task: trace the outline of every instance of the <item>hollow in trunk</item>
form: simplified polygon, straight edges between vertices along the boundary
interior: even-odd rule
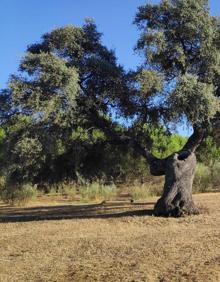
[[[192,187],[195,170],[196,164],[196,158],[195,154],[188,151],[181,151],[170,156],[166,159],[165,166],[165,182],[163,194],[156,204],[154,208],[154,214],[158,216],[174,216],[178,217],[187,214],[198,214],[199,210],[196,208],[192,198]]]

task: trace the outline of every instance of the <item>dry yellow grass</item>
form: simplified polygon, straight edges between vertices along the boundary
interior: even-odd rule
[[[150,281],[166,282],[177,281],[211,281],[215,282],[220,281],[220,193],[216,194],[201,194],[194,197],[197,204],[205,209],[202,215],[176,219],[172,218],[157,218],[150,215],[152,205],[136,205],[121,203],[100,205],[74,206],[69,205],[28,208],[9,208],[2,206],[0,210],[0,224],[0,281],[8,282],[21,281],[106,281]]]

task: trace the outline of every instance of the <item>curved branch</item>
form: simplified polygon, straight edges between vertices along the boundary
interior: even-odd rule
[[[131,146],[135,151],[146,159],[149,165],[151,174],[155,176],[158,176],[165,175],[166,159],[159,159],[152,155],[152,154],[148,149],[144,147],[139,143],[133,137],[125,135],[126,134],[121,135],[117,133],[112,122],[108,120],[104,117],[100,116],[98,112],[94,109],[90,109],[91,116],[90,116],[93,123],[105,133],[114,143],[118,145],[122,145]]]
[[[187,142],[184,146],[181,151],[188,151],[193,154],[200,145],[204,139],[205,135],[205,128],[197,127],[199,126],[194,126],[194,131],[192,135],[189,138]]]

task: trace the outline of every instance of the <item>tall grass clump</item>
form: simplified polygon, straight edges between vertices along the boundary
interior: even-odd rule
[[[130,187],[129,192],[133,200],[145,200],[151,197],[157,196],[161,196],[163,188],[163,183],[160,178],[159,181],[155,182],[156,183],[150,182],[142,184],[137,184]]]
[[[218,190],[216,191],[220,191],[220,162],[216,162],[213,166],[212,171],[211,169],[212,177],[213,189]]]
[[[0,200],[2,198],[2,194],[6,186],[6,178],[4,176],[0,176]]]
[[[29,183],[25,184],[23,184],[23,185],[19,187],[17,186],[8,186],[10,187],[5,186],[5,187],[1,192],[1,198],[5,203],[13,205],[25,205],[29,202],[35,199],[37,195],[37,189],[36,185],[33,185]]]
[[[117,193],[117,189],[115,185],[114,184],[108,185],[103,184],[98,182],[95,182],[91,183],[79,188],[79,193],[81,197],[82,201],[96,201],[105,200],[105,201],[114,199],[116,197]]]
[[[59,191],[63,194],[61,195],[63,195],[67,196],[70,201],[72,201],[76,200],[77,196],[77,195],[78,190],[76,185],[75,183],[67,182],[63,182],[61,186]]]
[[[152,195],[149,189],[144,185],[140,186],[135,186],[131,187],[129,192],[133,200],[145,200],[150,197],[152,197]]]
[[[201,163],[198,163],[196,169],[194,181],[194,192],[198,193],[202,193],[210,191],[213,187],[213,182],[212,171],[210,167]]]

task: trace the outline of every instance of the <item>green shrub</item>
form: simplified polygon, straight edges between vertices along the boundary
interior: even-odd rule
[[[198,192],[196,193],[203,192],[201,193],[206,192],[213,188],[212,177],[212,173],[210,167],[207,166],[201,163],[198,163],[196,169],[194,181],[194,192]]]
[[[6,182],[6,178],[4,176],[0,176],[0,199],[1,197],[2,192],[5,188]]]
[[[30,201],[34,199],[37,195],[37,187],[34,185],[28,183],[21,186],[22,187],[14,186],[6,187],[2,190],[1,195],[2,200],[6,203],[14,205],[14,204],[23,205],[27,204]]]
[[[153,183],[153,182],[136,185],[130,187],[129,192],[134,200],[146,200],[151,197],[156,196],[161,196],[163,188],[163,183],[161,179],[159,179],[160,181]]]
[[[133,200],[145,200],[150,197],[152,196],[148,188],[144,185],[142,186],[135,186],[131,187],[130,192],[131,196]]]
[[[74,201],[76,198],[77,192],[77,188],[75,184],[76,183],[72,183],[64,182],[60,188],[60,190],[62,194],[67,196],[69,200]]]
[[[150,186],[149,190],[151,195],[153,196],[157,196],[158,197],[162,195],[164,186],[164,180],[161,181],[157,183],[155,183],[151,185]]]
[[[110,200],[117,196],[117,190],[115,185],[114,184],[110,185],[105,185],[98,182],[94,182],[92,183],[80,188],[79,191],[80,194],[83,201],[91,201],[106,200]]]
[[[220,162],[216,162],[211,168],[211,174],[212,188],[216,190],[219,190],[220,192]]]

